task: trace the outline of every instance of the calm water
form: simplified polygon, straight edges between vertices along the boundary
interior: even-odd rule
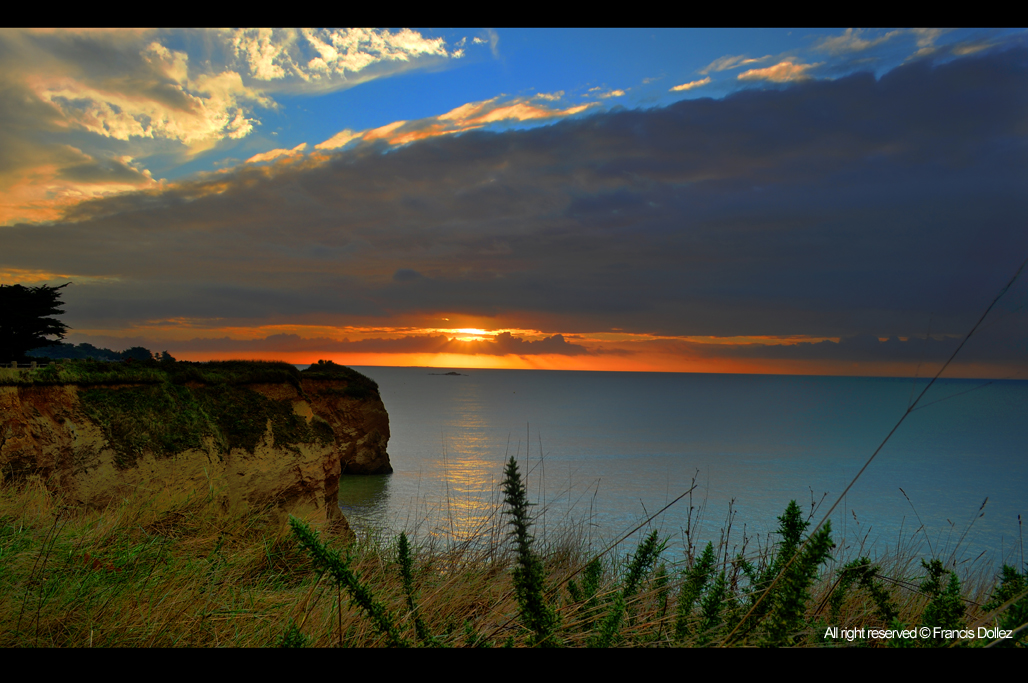
[[[505,460],[514,453],[523,471],[529,469],[529,493],[547,513],[536,529],[539,536],[576,523],[595,541],[614,538],[635,526],[696,483],[691,502],[686,497],[653,521],[680,549],[690,518],[695,540],[718,540],[731,512],[733,540],[768,534],[791,498],[808,510],[825,496],[816,520],[830,507],[896,423],[925,384],[906,379],[650,373],[460,370],[461,376],[444,376],[445,369],[358,367],[378,382],[390,419],[392,476],[343,478],[339,502],[353,524],[463,537],[488,521],[495,510]],[[973,560],[983,551],[993,560],[1017,547],[1018,515],[1028,516],[1028,381],[998,381],[981,388],[977,380],[939,380],[899,428],[832,515],[834,536],[856,550],[862,542],[871,555],[885,553],[899,542],[930,543],[935,554],[957,552],[958,559]]]

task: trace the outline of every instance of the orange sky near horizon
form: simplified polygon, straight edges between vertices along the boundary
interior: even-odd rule
[[[321,353],[304,351],[300,352],[183,352],[175,355],[178,360],[199,361],[222,360],[278,360],[297,365],[307,365],[323,359],[348,366],[418,367],[448,369],[491,369],[536,370],[745,374],[932,378],[940,367],[940,363],[880,362],[849,362],[809,360],[696,358],[686,358],[664,354],[635,354],[631,357],[564,356],[556,354],[542,354],[534,356],[469,354],[389,353]],[[980,379],[1024,379],[1026,372],[1003,364],[973,362],[967,363],[953,362],[942,376],[949,378]]]
[[[943,361],[890,361],[739,357],[740,350],[753,347],[752,357],[761,355],[760,350],[802,344],[810,346],[826,341],[838,343],[839,339],[799,335],[723,337],[656,335],[614,331],[560,334],[569,353],[552,353],[546,348],[525,349],[528,345],[552,342],[558,334],[514,327],[490,330],[486,327],[346,326],[291,324],[209,327],[199,320],[156,320],[121,331],[94,329],[74,331],[88,338],[97,335],[96,345],[118,350],[140,343],[155,352],[167,350],[179,360],[279,360],[303,366],[323,359],[349,366],[516,369],[582,371],[763,374],[838,376],[932,377]],[[1010,364],[958,359],[945,371],[945,377],[1000,379],[1021,378],[1023,369]],[[513,351],[502,343],[504,337],[515,342]]]

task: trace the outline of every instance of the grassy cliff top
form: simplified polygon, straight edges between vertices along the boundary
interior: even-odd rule
[[[319,442],[330,443],[335,437],[330,424],[321,419],[310,424],[294,413],[291,400],[268,398],[250,386],[260,384],[289,384],[306,398],[301,379],[345,381],[346,386],[326,386],[325,393],[358,400],[378,397],[378,386],[373,380],[349,368],[321,360],[302,373],[293,365],[276,361],[227,361],[193,362],[154,359],[121,361],[68,360],[26,371],[0,368],[0,384],[11,386],[78,386],[82,409],[99,426],[116,453],[115,462],[118,467],[131,467],[144,451],[163,458],[188,449],[202,448],[205,437],[212,436],[224,453],[235,447],[253,452],[271,423],[276,445]]]
[[[83,359],[60,361],[51,365],[44,365],[33,371],[16,370],[0,368],[0,385],[39,386],[60,385],[149,384],[184,384],[194,382],[209,385],[236,385],[266,383],[286,383],[299,386],[300,379],[343,380],[367,393],[377,393],[378,385],[373,380],[350,368],[322,360],[302,371],[287,363],[279,361],[236,360],[199,362],[157,360],[112,362]]]

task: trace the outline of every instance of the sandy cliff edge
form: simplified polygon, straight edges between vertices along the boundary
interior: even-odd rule
[[[286,511],[301,504],[313,505],[329,519],[344,521],[337,500],[340,474],[376,474],[392,472],[386,449],[389,437],[389,417],[373,382],[360,387],[342,377],[322,375],[318,377],[300,377],[299,381],[252,383],[227,387],[195,381],[179,384],[57,384],[0,386],[0,481],[18,481],[36,477],[60,492],[68,504],[101,507],[140,490],[173,495],[213,491],[227,503],[246,503]]]

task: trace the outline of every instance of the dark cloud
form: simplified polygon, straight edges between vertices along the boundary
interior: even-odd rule
[[[525,341],[520,338],[512,336],[508,331],[495,336],[493,343],[504,353],[521,355],[542,354],[578,355],[590,353],[585,347],[567,342],[562,335],[558,334],[536,341]]]
[[[416,271],[409,269],[398,269],[393,276],[393,280],[396,282],[409,282],[421,279],[422,278],[421,274]]]
[[[307,351],[329,353],[450,353],[496,355],[540,355],[544,354],[577,355],[596,353],[580,345],[568,342],[560,334],[535,341],[526,341],[505,331],[490,340],[463,341],[440,335],[409,335],[399,338],[372,338],[359,340],[318,338],[304,338],[294,334],[275,334],[262,339],[240,340],[227,337],[217,338],[196,338],[186,341],[162,342],[142,337],[128,339],[107,337],[89,337],[95,344],[109,344],[114,351],[134,344],[151,348],[165,344],[177,352],[216,352],[290,353]]]
[[[100,161],[89,159],[83,162],[67,166],[61,169],[57,175],[59,179],[89,183],[117,183],[140,184],[149,182],[149,178],[135,168],[120,160],[114,159]]]
[[[148,315],[260,319],[296,315],[366,316],[392,320],[436,311],[557,321],[562,332],[618,329],[674,335],[808,335],[826,337],[923,337],[930,319],[935,335],[963,335],[1028,252],[1028,137],[1028,51],[1019,47],[938,62],[912,62],[877,78],[867,73],[768,89],[749,89],[718,100],[689,100],[659,109],[612,111],[529,130],[433,138],[394,150],[375,144],[329,158],[219,172],[162,191],[124,195],[80,205],[65,223],[5,228],[0,265],[121,278],[120,284],[79,289],[70,308],[130,321]],[[764,352],[828,358],[851,348],[848,341],[834,346],[781,347]],[[500,348],[573,348],[559,336],[536,342],[494,340]],[[869,347],[908,357],[915,341]]]

